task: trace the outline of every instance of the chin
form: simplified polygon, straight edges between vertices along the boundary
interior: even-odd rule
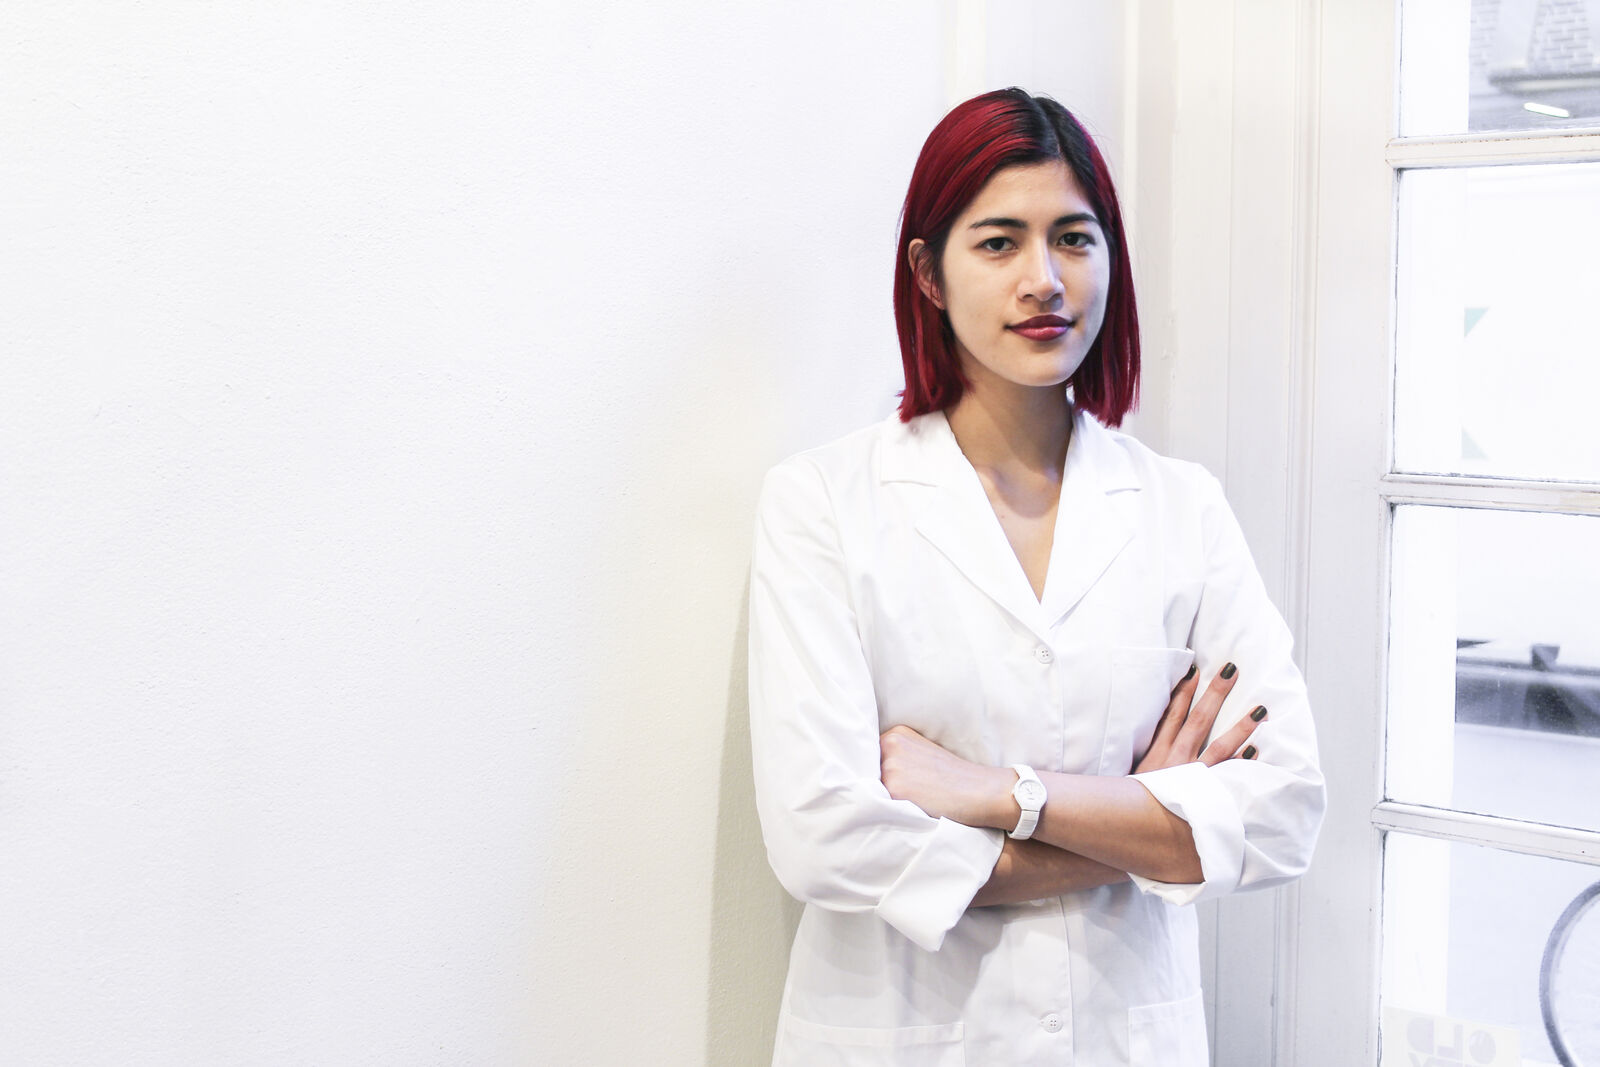
[[[1022,377],[1011,379],[1015,385],[1033,389],[1048,389],[1053,390],[1066,388],[1070,381],[1070,376],[1064,377],[1049,376],[1051,377]]]
[[[1036,376],[1036,380],[1027,383],[1041,387],[1048,387],[1065,386],[1082,365],[1082,360],[1077,360],[1065,365],[1058,363],[1048,370]]]

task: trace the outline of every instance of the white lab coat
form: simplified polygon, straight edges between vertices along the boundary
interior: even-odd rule
[[[774,1065],[1140,1065],[1189,1067],[1208,1063],[1192,901],[1293,880],[1307,867],[1325,803],[1315,737],[1288,630],[1268,598],[1218,483],[1198,466],[1164,458],[1080,413],[1069,448],[1044,596],[1037,599],[943,413],[887,421],[789,459],[768,473],[760,498],[750,592],[750,710],[757,803],[770,863],[786,889],[806,904],[790,956]],[[1198,762],[1138,776],[1155,797],[1191,825],[1205,881],[1189,886],[1141,879],[1014,906],[967,909],[1000,854],[1004,833],[934,818],[888,795],[879,778],[879,732],[902,722],[973,762],[1123,776],[1147,745],[1172,688],[1195,661],[1203,684],[1230,659],[1242,673],[1217,722],[1216,733],[1261,703],[1271,714],[1253,736],[1261,756],[1208,768]]]

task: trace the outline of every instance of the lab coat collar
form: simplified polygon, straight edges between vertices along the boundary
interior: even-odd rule
[[[1043,641],[1096,582],[1133,536],[1132,494],[1141,487],[1129,457],[1106,430],[1081,410],[1077,415],[1066,461],[1051,557],[1042,600],[1035,597],[973,467],[961,451],[943,412],[935,411],[902,424],[891,415],[881,456],[880,477],[883,482],[904,482],[926,487],[913,492],[916,528],[974,584]]]

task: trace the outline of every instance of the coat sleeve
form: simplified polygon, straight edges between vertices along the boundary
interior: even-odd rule
[[[1267,706],[1268,716],[1251,737],[1260,754],[1253,760],[1232,759],[1211,768],[1197,762],[1134,776],[1167,808],[1190,823],[1201,862],[1203,881],[1192,885],[1172,885],[1136,876],[1133,880],[1141,890],[1180,904],[1242,890],[1268,888],[1298,878],[1308,867],[1325,808],[1325,789],[1304,681],[1292,658],[1292,635],[1267,594],[1238,524],[1215,478],[1203,473],[1201,520],[1204,549],[1204,582],[1189,638],[1204,683],[1229,660],[1239,666],[1240,678],[1217,716],[1212,739],[1259,705]]]
[[[990,875],[1003,847],[1003,833],[929,816],[912,803],[893,799],[881,783],[877,703],[850,593],[838,526],[822,475],[813,463],[800,456],[771,470],[762,488],[753,550],[749,618],[749,698],[756,799],[769,861],[780,882],[798,900],[830,910],[874,913],[920,947],[936,951]]]

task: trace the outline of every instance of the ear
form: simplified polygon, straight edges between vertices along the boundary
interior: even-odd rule
[[[909,243],[907,252],[909,265],[919,287],[926,297],[940,310],[946,310],[937,284],[934,278],[931,259],[926,240],[916,237]]]

